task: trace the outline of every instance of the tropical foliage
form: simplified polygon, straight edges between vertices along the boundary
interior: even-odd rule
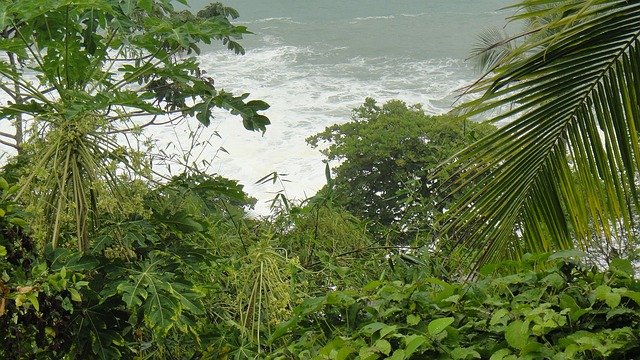
[[[181,174],[160,177],[140,135],[145,127],[193,120],[204,126],[211,121],[213,107],[223,107],[240,116],[247,129],[264,131],[269,120],[259,113],[269,105],[217,89],[197,64],[198,42],[220,41],[234,52],[244,52],[236,41],[249,30],[230,23],[239,13],[216,2],[196,14],[175,11],[169,0],[124,1],[120,0],[31,0],[0,2],[0,87],[12,100],[0,108],[0,118],[13,122],[16,133],[0,135],[4,145],[18,149],[0,178],[0,358],[15,359],[522,359],[622,359],[640,357],[640,285],[633,262],[619,256],[635,252],[638,101],[637,36],[640,4],[618,1],[522,1],[517,18],[531,21],[527,32],[487,59],[491,71],[469,90],[480,96],[462,107],[471,116],[494,110],[492,121],[511,120],[499,130],[452,115],[428,116],[419,108],[394,99],[380,106],[370,98],[354,111],[353,121],[331,127],[307,140],[330,160],[340,161],[333,174],[326,166],[326,186],[314,196],[299,202],[277,193],[270,216],[249,218],[246,211],[255,203],[237,181],[204,172],[185,161]],[[608,256],[565,249],[577,244]],[[261,181],[283,180],[275,172]]]
[[[498,59],[488,73],[468,90],[480,96],[462,107],[470,115],[499,110],[489,121],[496,123],[506,121],[499,131],[482,139],[457,156],[453,166],[459,167],[447,189],[453,195],[473,183],[479,191],[466,194],[447,214],[447,229],[457,231],[455,247],[479,264],[494,262],[506,258],[518,259],[526,252],[538,253],[578,246],[586,250],[592,242],[608,241],[613,248],[622,249],[626,243],[634,243],[638,194],[636,189],[639,162],[638,121],[638,75],[640,16],[640,5],[635,2],[607,1],[541,1],[529,0],[513,5],[520,9],[513,18],[538,24],[515,38],[525,40]]]
[[[15,198],[25,199],[36,218],[35,226],[45,241],[57,246],[60,242],[76,241],[78,249],[87,252],[90,248],[90,235],[98,225],[101,212],[126,213],[138,211],[143,187],[128,186],[133,192],[125,192],[121,182],[137,179],[151,181],[149,158],[143,155],[150,150],[143,144],[125,147],[123,140],[136,145],[135,135],[143,128],[157,124],[177,123],[191,116],[206,126],[211,122],[213,107],[225,108],[241,116],[246,129],[263,131],[270,121],[258,112],[269,107],[266,103],[256,100],[244,102],[248,94],[236,96],[214,87],[213,80],[200,69],[195,56],[201,51],[197,43],[220,41],[239,54],[244,50],[236,41],[248,32],[244,27],[232,25],[229,19],[237,13],[217,3],[195,15],[188,12],[176,12],[170,1],[29,1],[5,1],[0,4],[0,50],[7,55],[0,60],[1,89],[10,100],[0,111],[0,119],[13,121],[15,134],[0,133],[4,144],[17,148],[24,157],[22,188]]]
[[[608,272],[599,272],[568,259],[577,253],[552,254],[525,257],[519,272],[505,276],[495,276],[491,271],[505,264],[485,269],[483,278],[471,284],[452,283],[424,274],[422,278],[408,283],[401,281],[375,281],[360,289],[336,291],[320,297],[308,298],[294,310],[294,316],[276,330],[270,341],[287,338],[287,345],[268,358],[325,359],[550,359],[624,359],[637,357],[640,352],[637,339],[640,334],[640,284],[633,277],[633,269],[629,262],[618,260]],[[547,264],[547,270],[534,270],[542,263]]]
[[[364,104],[353,111],[352,121],[331,126],[306,140],[313,147],[323,146],[321,151],[329,161],[336,161],[340,163],[334,170],[335,176],[332,182],[332,200],[353,214],[368,222],[371,230],[388,238],[397,243],[412,243],[420,233],[432,234],[437,218],[452,201],[442,202],[437,208],[438,196],[435,190],[439,179],[431,175],[435,168],[465,146],[490,133],[494,127],[445,115],[437,116],[426,115],[418,105],[409,107],[399,100],[393,100],[379,106],[369,97]]]

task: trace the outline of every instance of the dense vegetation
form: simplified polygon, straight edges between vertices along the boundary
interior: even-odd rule
[[[0,183],[0,357],[8,359],[476,359],[632,359],[640,356],[640,284],[635,267],[638,151],[638,38],[640,34],[640,4],[616,1],[527,0],[520,4],[519,18],[529,20],[525,34],[502,40],[483,52],[489,73],[469,90],[481,92],[479,99],[463,106],[465,113],[431,116],[396,99],[380,105],[368,98],[348,122],[330,127],[306,140],[327,157],[326,186],[311,198],[299,201],[277,194],[271,216],[255,219],[246,216],[253,202],[236,181],[200,171],[195,163],[179,162],[180,174],[169,177],[158,172],[157,150],[142,137],[144,128],[191,121],[207,127],[217,106],[240,116],[246,129],[265,131],[270,121],[261,113],[269,104],[218,90],[198,66],[199,43],[219,42],[241,55],[240,38],[249,30],[232,24],[237,12],[216,2],[196,14],[175,11],[169,0],[30,0],[0,2],[0,88],[10,99],[0,110],[0,119],[13,122],[15,133],[0,133],[1,141],[18,152],[1,170]],[[467,117],[505,105],[511,106],[490,120],[516,118],[500,129],[469,121]]]

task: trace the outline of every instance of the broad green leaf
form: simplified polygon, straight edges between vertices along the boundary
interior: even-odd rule
[[[12,217],[14,218],[10,218],[9,221],[11,224],[16,225],[23,228],[28,226],[28,223],[24,220],[20,218]]]
[[[596,299],[603,301],[611,308],[617,307],[620,303],[621,299],[621,295],[618,293],[613,291],[610,286],[604,285],[599,285],[595,290]]]
[[[421,317],[419,315],[409,314],[408,316],[407,314],[406,322],[410,325],[416,325],[421,321]]]
[[[565,285],[566,287],[566,280],[559,274],[554,272],[548,275],[542,279],[542,282],[556,289],[562,289]]]
[[[594,334],[586,331],[578,331],[568,336],[570,339],[574,341],[580,346],[581,350],[589,350],[601,348],[603,344],[599,339],[598,334]]]
[[[376,341],[374,345],[377,350],[383,354],[387,355],[388,356],[390,354],[391,350],[391,345],[387,340],[383,339],[380,339]]]
[[[570,313],[570,318],[572,321],[576,321],[581,317],[586,314],[590,313],[592,310],[592,308],[579,308],[581,309],[573,310]]]
[[[320,311],[324,305],[326,301],[326,297],[315,297],[311,298],[305,298],[300,305],[299,305],[294,309],[294,313],[300,316],[304,316]]]
[[[40,311],[40,306],[38,299],[38,294],[36,291],[32,291],[26,294],[25,295],[26,299],[31,303],[36,311]]]
[[[584,251],[576,250],[562,250],[556,252],[550,256],[549,256],[548,260],[555,260],[559,259],[561,260],[574,258],[576,257],[581,258],[586,256],[587,255]]]
[[[369,336],[373,336],[372,335],[379,330],[380,338],[384,338],[389,334],[396,331],[397,327],[396,325],[388,325],[384,323],[378,322],[365,325],[360,331]]]
[[[490,321],[490,325],[493,326],[497,324],[501,324],[505,325],[508,322],[509,318],[510,311],[507,309],[502,308],[504,309],[498,309],[492,316]]]
[[[365,360],[372,360],[380,358],[380,356],[378,353],[376,348],[367,346],[362,346],[359,350],[358,354],[360,359]]]
[[[615,308],[620,304],[621,298],[620,294],[615,292],[612,292],[605,295],[605,301],[610,308]]]
[[[529,323],[520,320],[516,320],[508,325],[505,331],[505,338],[510,346],[515,349],[520,350],[524,348],[527,344],[529,340]]]
[[[451,355],[453,359],[470,359],[475,358],[480,359],[481,355],[476,351],[472,349],[459,347],[457,348],[456,348],[451,351]]]
[[[402,349],[396,349],[392,355],[393,356],[388,357],[387,360],[403,360],[407,359],[407,357],[404,350]]]
[[[205,315],[205,309],[201,299],[204,295],[204,294],[194,291],[193,287],[182,283],[174,282],[170,285],[176,290],[172,293],[179,301],[183,309],[190,312],[194,315]]]
[[[135,308],[141,306],[148,296],[148,292],[142,285],[140,282],[142,279],[134,284],[126,283],[120,283],[117,287],[118,291],[122,293],[122,298],[128,308]]]
[[[388,326],[390,326],[389,325],[379,322],[376,322],[365,325],[360,331],[369,336],[373,335],[376,332]]]
[[[138,0],[137,5],[148,13],[152,13],[153,5],[153,0]]]
[[[635,274],[635,270],[630,260],[628,259],[622,259],[616,258],[618,259],[613,259],[610,264],[610,268],[623,274],[624,274],[629,277],[633,277]]]
[[[453,317],[447,317],[443,318],[437,319],[431,321],[428,325],[428,331],[430,335],[434,336],[440,334],[443,330],[444,332],[445,328],[452,324],[455,320]]]
[[[268,345],[272,343],[281,337],[287,334],[290,330],[295,329],[298,325],[300,318],[298,315],[294,315],[287,320],[279,324],[272,333],[267,342]]]
[[[7,251],[5,247],[1,245],[0,246],[0,257],[3,257],[7,255]]]
[[[355,350],[350,346],[342,346],[337,352],[335,356],[335,360],[345,360],[349,359],[351,354],[355,352]]]
[[[576,302],[574,298],[565,293],[564,293],[560,295],[560,305],[561,309],[569,309],[572,311],[579,310],[580,308]]]
[[[407,358],[411,358],[411,355],[427,341],[426,337],[425,337],[421,335],[410,335],[404,338],[405,345],[405,354]]]
[[[511,359],[511,358],[515,359],[515,355],[511,355],[511,351],[507,348],[503,348],[493,353],[491,357],[490,356],[490,360],[504,360]]]
[[[627,291],[623,293],[622,296],[627,297],[633,300],[636,304],[640,305],[640,292],[632,291]]]
[[[161,333],[165,334],[173,327],[177,320],[177,319],[181,312],[180,304],[178,299],[163,292],[154,292],[145,303],[144,309],[145,311],[145,316],[148,320],[149,325],[154,328],[158,328]]]

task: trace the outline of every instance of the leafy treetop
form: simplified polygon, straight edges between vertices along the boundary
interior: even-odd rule
[[[404,231],[409,227],[421,227],[433,219],[436,179],[432,170],[478,136],[482,136],[492,131],[493,127],[466,121],[454,121],[453,117],[447,115],[435,116],[426,115],[419,105],[409,106],[398,100],[390,101],[380,107],[369,97],[363,105],[353,111],[353,121],[328,127],[322,132],[306,139],[311,146],[316,147],[324,141],[330,144],[320,151],[326,156],[328,161],[340,161],[340,165],[335,169],[335,200],[352,213],[371,222],[374,227],[395,225]]]

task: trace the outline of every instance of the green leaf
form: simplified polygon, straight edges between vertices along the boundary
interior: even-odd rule
[[[9,184],[6,179],[3,178],[5,177],[0,177],[0,189],[5,190],[5,191],[9,189]]]
[[[158,328],[161,334],[165,335],[175,324],[181,312],[180,304],[177,298],[164,293],[165,292],[154,292],[145,303],[144,309],[148,320],[149,325],[153,328]]]
[[[490,323],[491,326],[495,326],[497,324],[501,324],[505,325],[508,321],[509,319],[508,315],[511,314],[509,310],[503,308],[498,310],[493,314],[491,318]]]
[[[627,291],[622,294],[622,295],[631,299],[638,305],[640,305],[640,292],[632,291]]]
[[[406,322],[410,325],[416,325],[421,321],[421,317],[419,315],[409,314],[408,316],[407,314]]]
[[[508,325],[505,331],[505,338],[510,346],[518,350],[522,349],[527,345],[529,337],[529,323],[520,320],[516,320]]]
[[[9,223],[24,228],[28,226],[28,223],[24,220],[20,218],[14,217],[9,219]]]
[[[406,337],[405,337],[404,341],[406,345],[405,346],[405,354],[407,359],[411,358],[411,355],[421,346],[425,343],[427,342],[427,340],[424,336],[420,335],[410,335]]]
[[[38,298],[38,293],[34,291],[31,291],[25,295],[26,299],[32,304],[36,311],[38,311],[40,310]]]
[[[194,315],[203,315],[206,313],[204,305],[201,299],[204,295],[195,291],[192,286],[182,283],[174,282],[170,285],[176,290],[172,293],[179,301],[183,309],[190,312]]]
[[[294,309],[294,313],[300,316],[304,316],[320,311],[324,305],[326,301],[326,297],[315,297],[311,298],[305,298],[300,305],[299,305]]]
[[[152,13],[153,7],[153,0],[138,0],[138,1],[137,5],[148,13]]]
[[[386,355],[389,355],[391,351],[391,345],[388,341],[383,339],[380,339],[376,341],[374,345],[377,350],[382,353]]]
[[[128,308],[135,308],[141,306],[148,296],[148,293],[145,288],[141,286],[139,282],[133,284],[127,283],[122,283],[117,286],[118,291],[122,293],[122,298]]]
[[[446,327],[452,324],[455,320],[453,317],[445,317],[447,318],[443,318],[432,320],[428,325],[428,331],[430,335],[434,336],[439,334],[444,331]]]
[[[0,257],[5,257],[7,255],[7,251],[5,247],[1,245],[0,246]]]
[[[595,290],[596,299],[603,301],[611,308],[617,307],[620,303],[621,299],[621,295],[618,293],[613,291],[610,286],[604,285],[599,285]]]
[[[507,359],[511,356],[515,359],[515,356],[511,355],[511,352],[509,349],[505,348],[498,350],[493,353],[489,360],[503,360]]]
[[[481,355],[476,351],[472,349],[459,347],[451,351],[451,355],[452,359],[468,359],[475,358],[480,359]]]
[[[396,349],[392,355],[393,356],[388,357],[387,360],[404,360],[408,358],[406,355],[405,351],[402,349]]]
[[[69,288],[67,289],[70,293],[71,295],[71,299],[74,301],[79,302],[83,301],[78,291],[74,288]]]
[[[553,254],[549,256],[548,260],[558,260],[558,259],[562,260],[574,258],[576,257],[581,258],[586,256],[587,255],[584,251],[569,249],[571,250],[564,250],[558,251]]]
[[[296,315],[294,315],[287,320],[279,324],[272,333],[267,342],[268,346],[281,337],[287,334],[290,330],[295,329],[298,325],[300,317]]]
[[[380,338],[383,338],[392,332],[396,331],[397,327],[396,325],[388,325],[384,323],[379,322],[376,322],[365,325],[360,331],[368,336],[372,336],[375,332],[380,331]]]
[[[611,261],[610,265],[610,269],[611,269],[617,272],[625,275],[628,277],[633,278],[635,274],[635,270],[630,260],[628,259],[622,259],[616,258]]]

